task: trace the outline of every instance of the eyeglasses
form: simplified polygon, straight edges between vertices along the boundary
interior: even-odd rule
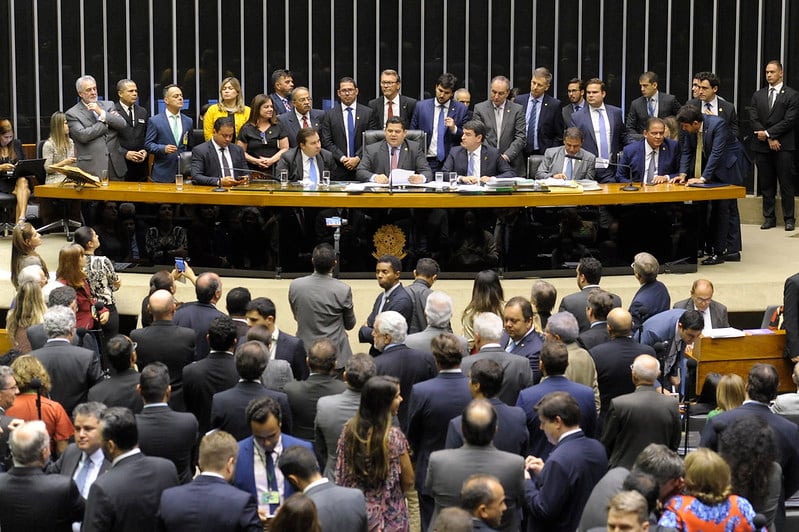
[[[397,83],[397,81],[381,81],[380,84],[385,86],[389,86]]]
[[[14,390],[18,390],[18,385],[8,387],[0,388],[0,391]]]

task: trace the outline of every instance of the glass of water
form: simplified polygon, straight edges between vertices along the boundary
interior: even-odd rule
[[[330,184],[330,171],[328,170],[323,170],[322,173],[321,184],[322,188],[329,188]]]
[[[183,189],[184,182],[184,178],[183,174],[178,173],[180,174],[176,174],[175,178],[176,190],[178,191],[182,191]]]
[[[448,178],[450,189],[453,190],[457,188],[458,179],[457,172],[449,172],[448,174]]]
[[[279,176],[281,187],[287,187],[288,185],[288,170],[281,170],[279,174]]]
[[[439,184],[443,183],[444,175],[444,173],[442,172],[435,172],[435,182]]]
[[[100,179],[101,185],[105,187],[109,186],[109,180],[108,171],[106,170],[101,170],[100,175]]]

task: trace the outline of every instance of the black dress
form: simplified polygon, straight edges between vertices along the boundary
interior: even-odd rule
[[[0,157],[0,164],[3,164],[15,162],[25,159],[25,157],[21,141],[18,139],[14,139],[10,145],[8,146],[9,150],[14,152],[14,158],[8,157]],[[0,192],[7,194],[10,194],[14,189],[16,185],[16,179],[13,178],[13,170],[6,172],[0,172]]]
[[[280,124],[273,124],[264,132],[260,131],[257,127],[248,122],[240,130],[238,136],[238,140],[246,144],[246,152],[253,157],[273,157],[280,149],[279,145],[281,139],[287,137]],[[272,167],[266,169],[248,163],[250,169],[264,173],[271,177],[272,173]]]

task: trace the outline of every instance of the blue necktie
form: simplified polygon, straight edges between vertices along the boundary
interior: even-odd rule
[[[600,138],[600,157],[604,159],[609,159],[609,149],[607,137],[607,126],[606,126],[603,114],[603,109],[597,109],[599,126]]]
[[[654,102],[654,98],[648,100],[648,104],[647,105],[648,109],[648,113],[650,117],[654,117],[655,113]]]
[[[512,352],[516,346],[517,345],[515,341],[511,339],[504,350],[508,353],[512,353]]]
[[[475,156],[474,152],[473,152],[469,154],[467,173],[468,176],[475,176],[475,167],[474,162]]]
[[[571,158],[567,159],[566,171],[566,175],[569,180],[572,180],[573,176],[573,162]]]
[[[274,463],[271,452],[265,452],[266,456],[266,465],[267,473],[268,489],[272,492],[278,492],[277,480],[276,475]],[[270,504],[270,514],[274,515],[278,508],[280,504]]]
[[[530,103],[531,111],[527,126],[527,140],[528,148],[532,150],[538,150],[538,144],[536,131],[537,127],[537,112],[538,100],[531,98]]]
[[[309,163],[309,177],[312,184],[314,185],[318,184],[318,173],[316,165],[315,158],[310,158]]]
[[[446,127],[444,122],[446,109],[443,105],[439,105],[438,129],[437,132],[437,159],[442,162],[445,158],[445,148],[444,139],[445,131]]]
[[[86,499],[88,494],[86,492],[86,483],[89,471],[90,471],[93,464],[91,460],[88,455],[84,461],[83,467],[79,471],[77,476],[75,482],[80,492],[84,499]]]
[[[354,122],[353,111],[351,107],[347,107],[346,109],[348,113],[347,121],[348,135],[348,156],[353,157],[355,153],[355,126]]]

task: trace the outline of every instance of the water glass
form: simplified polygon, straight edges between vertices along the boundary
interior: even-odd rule
[[[101,170],[100,175],[100,181],[101,185],[105,187],[109,186],[109,180],[108,171],[106,170]]]
[[[176,190],[178,191],[182,191],[183,189],[184,182],[184,178],[183,174],[178,173],[175,177]]]
[[[450,189],[454,189],[457,187],[458,179],[457,172],[449,172],[448,174],[448,178]]]
[[[321,184],[322,188],[329,188],[330,184],[330,171],[328,170],[323,170],[322,173]]]
[[[440,184],[443,183],[444,175],[444,173],[442,172],[435,172],[435,182]]]
[[[279,174],[279,178],[281,187],[287,187],[288,185],[288,170],[281,170]]]

